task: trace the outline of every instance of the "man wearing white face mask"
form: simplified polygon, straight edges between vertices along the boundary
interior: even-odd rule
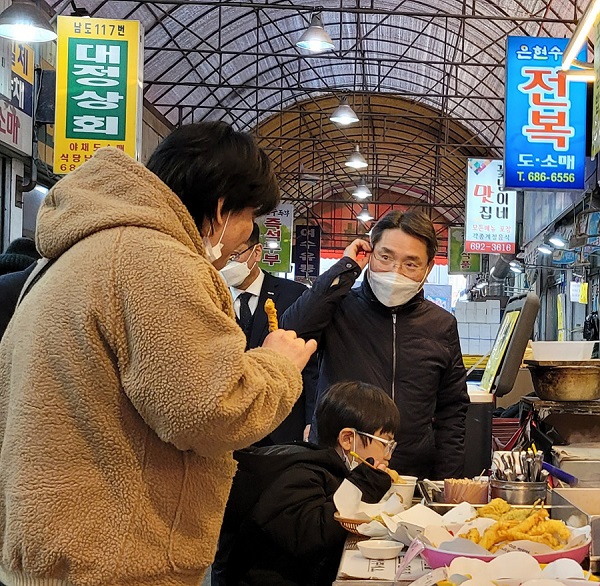
[[[221,274],[229,287],[234,301],[234,308],[238,322],[247,337],[247,349],[260,347],[268,334],[268,324],[264,304],[268,297],[272,299],[280,315],[306,291],[307,287],[295,281],[279,278],[261,270],[258,264],[262,255],[259,226],[254,222],[252,234],[248,240],[236,248],[230,257],[227,265],[221,270]],[[302,440],[306,428],[311,422],[315,405],[318,370],[316,355],[313,356],[302,372],[303,390],[290,415],[272,432],[256,445],[270,445]]]
[[[453,315],[424,299],[423,286],[433,266],[437,247],[435,230],[430,220],[421,213],[393,211],[382,218],[372,229],[371,244],[358,238],[347,247],[341,260],[315,282],[314,286],[281,317],[283,327],[294,329],[301,337],[318,339],[319,368],[318,395],[330,385],[343,380],[358,380],[381,387],[389,393],[399,408],[402,423],[397,448],[389,465],[403,474],[439,479],[462,476],[464,460],[464,442],[466,411],[469,403],[456,323]],[[368,263],[366,277],[360,287],[352,288],[358,276]]]

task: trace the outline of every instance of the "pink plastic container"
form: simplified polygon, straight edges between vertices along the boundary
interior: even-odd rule
[[[425,545],[425,549],[420,554],[431,568],[436,568],[448,566],[454,558],[460,557],[473,558],[488,562],[494,559],[499,555],[503,555],[502,553],[495,555],[474,555],[445,551]],[[546,564],[554,561],[558,559],[570,558],[580,563],[587,557],[589,550],[591,541],[583,545],[567,550],[562,550],[544,554],[534,554],[533,556],[540,564]]]

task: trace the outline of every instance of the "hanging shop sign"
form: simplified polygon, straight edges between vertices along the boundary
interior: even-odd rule
[[[137,159],[141,150],[142,83],[143,54],[142,49],[143,30],[138,21],[132,20],[128,21],[58,16],[56,103],[56,120],[54,142],[54,173],[65,174],[75,169],[89,159],[98,148],[112,146],[120,149]]]
[[[316,225],[297,225],[295,228],[295,244],[294,248],[295,262],[295,279],[317,278],[320,273],[321,230],[320,226]]]
[[[502,190],[502,162],[498,160],[479,159],[469,158],[467,173],[466,213],[465,228],[465,252],[474,253],[514,254],[516,249],[515,245],[516,227],[516,192]]]
[[[32,47],[21,43],[2,41],[0,45],[0,59],[4,66],[0,75],[0,94],[0,142],[27,156],[31,156],[33,140],[33,97],[34,75],[34,51]]]
[[[268,214],[257,219],[256,221],[260,229],[261,241],[263,245],[263,253],[259,266],[269,272],[277,272],[288,273],[291,269],[292,230],[293,228],[294,208],[292,204],[280,204],[277,208]]]
[[[507,189],[559,189],[566,190],[583,189],[585,177],[586,111],[586,83],[570,81],[561,71],[562,54],[569,39],[514,37],[508,36],[507,48],[505,139],[505,185]],[[585,62],[585,48],[578,57]]]
[[[448,274],[456,274],[479,273],[481,270],[481,255],[465,252],[464,245],[464,227],[448,227]]]

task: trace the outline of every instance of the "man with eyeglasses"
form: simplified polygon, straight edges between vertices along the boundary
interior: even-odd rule
[[[314,338],[318,341],[319,376],[317,396],[334,383],[345,380],[358,380],[381,387],[388,392],[398,407],[401,415],[401,429],[390,466],[402,474],[439,479],[463,476],[466,413],[469,402],[466,386],[466,373],[463,364],[455,318],[449,312],[424,299],[423,286],[433,267],[438,240],[432,222],[422,213],[391,211],[372,228],[371,243],[358,238],[346,248],[343,258],[317,280],[310,291],[295,303],[281,318],[282,327],[295,330],[303,339]],[[360,286],[353,288],[357,278],[368,264],[365,278]]]
[[[290,280],[276,277],[260,269],[259,265],[262,255],[259,226],[255,222],[250,238],[232,253],[226,266],[221,270],[221,274],[229,287],[233,298],[237,321],[246,335],[248,349],[260,347],[268,334],[268,325],[267,316],[263,309],[265,302],[268,298],[272,299],[280,315],[302,295],[307,289],[306,285]],[[303,440],[308,431],[308,427],[311,421],[315,405],[318,369],[315,355],[302,372],[303,380],[303,392],[289,416],[268,436],[256,445],[269,445]]]

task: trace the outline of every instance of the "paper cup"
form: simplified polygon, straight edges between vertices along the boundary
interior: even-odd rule
[[[407,508],[411,506],[414,494],[417,478],[412,476],[408,476],[402,475],[402,479],[404,479],[406,483],[392,483],[390,490],[388,494],[397,494],[403,505]]]

